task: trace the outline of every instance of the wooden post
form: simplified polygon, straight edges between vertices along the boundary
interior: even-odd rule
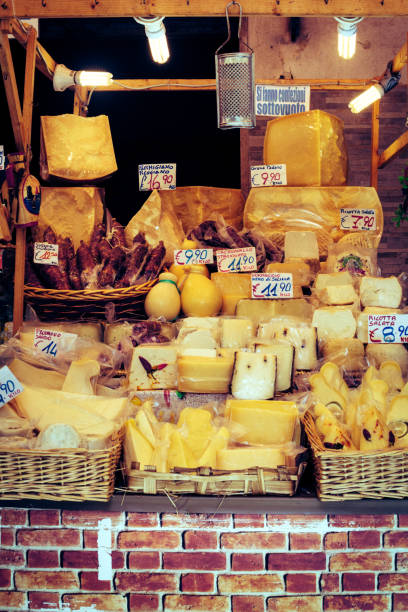
[[[379,113],[380,103],[378,99],[372,106],[372,123],[371,146],[371,178],[370,185],[378,189],[378,173],[379,151]]]
[[[87,116],[87,112],[88,110],[85,103],[88,98],[89,92],[88,88],[83,86],[76,86],[74,96],[74,105],[73,114],[81,116]]]

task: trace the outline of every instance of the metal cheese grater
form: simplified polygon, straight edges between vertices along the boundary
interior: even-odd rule
[[[218,127],[222,129],[237,128],[255,128],[254,79],[254,56],[252,48],[242,41],[251,52],[240,52],[220,54],[218,53],[230,39],[231,34],[228,10],[231,5],[238,5],[240,9],[238,32],[238,38],[240,39],[242,8],[238,2],[233,1],[226,5],[226,16],[228,32],[228,37],[215,53],[216,75],[217,113]]]

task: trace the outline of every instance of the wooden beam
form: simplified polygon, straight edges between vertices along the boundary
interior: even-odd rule
[[[379,124],[380,102],[378,99],[372,106],[372,113],[371,117],[372,121],[371,136],[371,176],[370,185],[376,189],[378,188],[378,170],[379,148]]]
[[[25,137],[25,161],[26,169],[29,173],[29,167],[31,159],[31,140],[32,120],[33,104],[34,84],[35,70],[37,33],[35,28],[31,27],[28,33],[28,38],[26,50],[25,78],[24,83],[23,114],[23,122]]]
[[[22,0],[5,0],[0,6],[0,18],[69,18],[92,17],[125,17],[159,15],[182,17],[225,17],[226,0],[62,0],[58,1]],[[406,0],[350,0],[240,0],[244,16],[259,15],[268,15],[292,17],[313,16],[347,16],[384,17],[408,15],[408,4]],[[232,7],[238,14],[238,8]]]
[[[16,234],[15,264],[14,283],[13,317],[13,333],[15,334],[20,328],[23,321],[24,307],[24,287],[25,265],[26,241],[26,227],[16,227]]]
[[[383,168],[402,151],[408,146],[408,130],[402,134],[388,147],[382,153],[379,157],[378,162],[378,168]]]
[[[55,61],[37,40],[36,43],[36,67],[46,76],[52,80],[55,69],[56,63]],[[27,43],[29,27],[17,19],[12,19],[10,22],[10,31],[19,43],[24,47],[26,47]]]
[[[16,146],[19,152],[23,153],[25,150],[25,135],[20,101],[12,58],[8,36],[8,33],[0,28],[0,63],[8,105],[12,126]]]

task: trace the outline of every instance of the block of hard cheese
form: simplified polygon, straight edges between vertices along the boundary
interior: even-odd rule
[[[313,278],[313,274],[311,270],[310,265],[305,262],[293,263],[284,262],[284,263],[274,262],[267,265],[264,272],[271,273],[279,273],[284,274],[291,273],[293,278],[293,284],[299,286],[309,286]]]
[[[345,185],[347,181],[347,154],[343,134],[343,122],[335,116],[320,110],[314,110],[280,117],[268,122],[264,143],[264,164],[286,164],[287,178],[287,186],[304,186]]]
[[[38,322],[36,323],[24,322],[19,336],[21,341],[27,346],[33,346],[35,329],[38,328],[51,330],[74,334],[82,338],[91,340],[97,342],[103,342],[103,329],[101,323],[95,322]]]
[[[368,315],[371,314],[380,315],[397,314],[402,312],[400,309],[396,308],[366,307],[365,307],[362,312],[358,315],[357,320],[357,337],[364,343],[368,343]]]
[[[88,117],[72,114],[61,114],[63,115],[41,116],[41,157],[40,161],[41,177],[46,181],[51,176],[77,181],[88,181],[103,178],[116,171],[117,167],[109,123],[109,118],[105,115]]]
[[[61,390],[65,380],[65,376],[57,371],[38,368],[19,359],[15,358],[12,362],[8,364],[8,367],[22,384],[23,386],[27,385],[32,386],[40,386],[44,388]]]
[[[270,341],[284,342],[294,346],[295,351],[294,362],[294,368],[297,370],[310,370],[315,368],[317,360],[316,339],[316,332],[310,323],[306,323],[297,317],[278,317],[262,323],[258,326],[258,336],[263,342]]]
[[[396,277],[392,276],[385,278],[365,276],[360,280],[360,295],[361,303],[364,307],[373,306],[388,308],[398,308],[402,298],[402,288],[400,283]]]
[[[285,234],[284,245],[285,261],[292,258],[299,258],[307,260],[319,260],[319,248],[316,233],[312,231],[287,231]]]
[[[263,447],[238,447],[224,449],[217,451],[217,469],[222,470],[242,470],[256,467],[265,468],[276,468],[281,465],[285,465],[285,454],[283,448]]]
[[[326,273],[321,273],[317,274],[315,279],[314,286],[315,291],[318,292],[332,285],[338,286],[339,285],[353,285],[353,276],[347,271],[342,272]]]
[[[276,387],[276,391],[285,391],[291,388],[292,383],[294,359],[294,346],[286,343],[275,343],[273,344],[256,344],[255,347],[256,352],[266,352],[275,355],[277,360]]]
[[[318,342],[334,338],[350,338],[354,337],[356,330],[356,321],[351,309],[346,306],[327,306],[316,309],[314,312],[312,324],[317,330]]]
[[[234,397],[238,399],[250,399],[263,400],[273,398],[275,390],[276,370],[276,356],[272,354],[264,352],[253,353],[241,351],[237,351],[231,387],[231,392]]]
[[[268,401],[228,399],[226,403],[225,416],[234,422],[242,426],[243,432],[240,442],[246,442],[250,444],[283,444],[292,441],[298,416],[298,410],[294,402],[286,401]]]
[[[168,389],[177,388],[177,350],[175,346],[171,345],[146,344],[134,347],[129,373],[129,390],[150,389]]]
[[[379,368],[384,361],[396,361],[400,366],[403,376],[407,378],[408,372],[408,352],[403,344],[367,344],[365,353],[368,364]]]
[[[329,285],[317,292],[317,296],[322,303],[328,305],[334,305],[359,304],[359,298],[353,286],[349,284],[344,285]]]
[[[236,317],[247,317],[251,319],[256,327],[260,322],[278,316],[295,316],[307,321],[312,320],[313,308],[304,298],[280,299],[272,300],[248,299],[242,300],[237,304]]]
[[[221,318],[221,347],[226,348],[240,348],[247,347],[250,341],[255,334],[255,327],[251,319],[247,318]]]
[[[207,357],[184,355],[180,355],[177,361],[178,378],[177,389],[182,392],[203,393],[228,393],[233,371],[234,361],[234,354],[227,355],[218,353],[216,357]]]

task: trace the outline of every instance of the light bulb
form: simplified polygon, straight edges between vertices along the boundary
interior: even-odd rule
[[[111,73],[106,72],[92,71],[88,71],[83,70],[75,72],[75,84],[82,86],[94,87],[101,86],[107,86],[111,84],[113,76]]]
[[[166,30],[163,21],[164,17],[143,18],[135,17],[134,19],[145,27],[145,33],[148,39],[152,59],[157,63],[165,63],[170,57],[166,34]]]
[[[338,23],[337,29],[338,33],[338,55],[344,59],[350,59],[355,55],[356,47],[357,25],[363,18],[334,17]]]
[[[351,101],[348,105],[352,113],[358,113],[369,106],[376,101],[380,99],[384,96],[385,91],[381,84],[375,84],[363,92]]]

